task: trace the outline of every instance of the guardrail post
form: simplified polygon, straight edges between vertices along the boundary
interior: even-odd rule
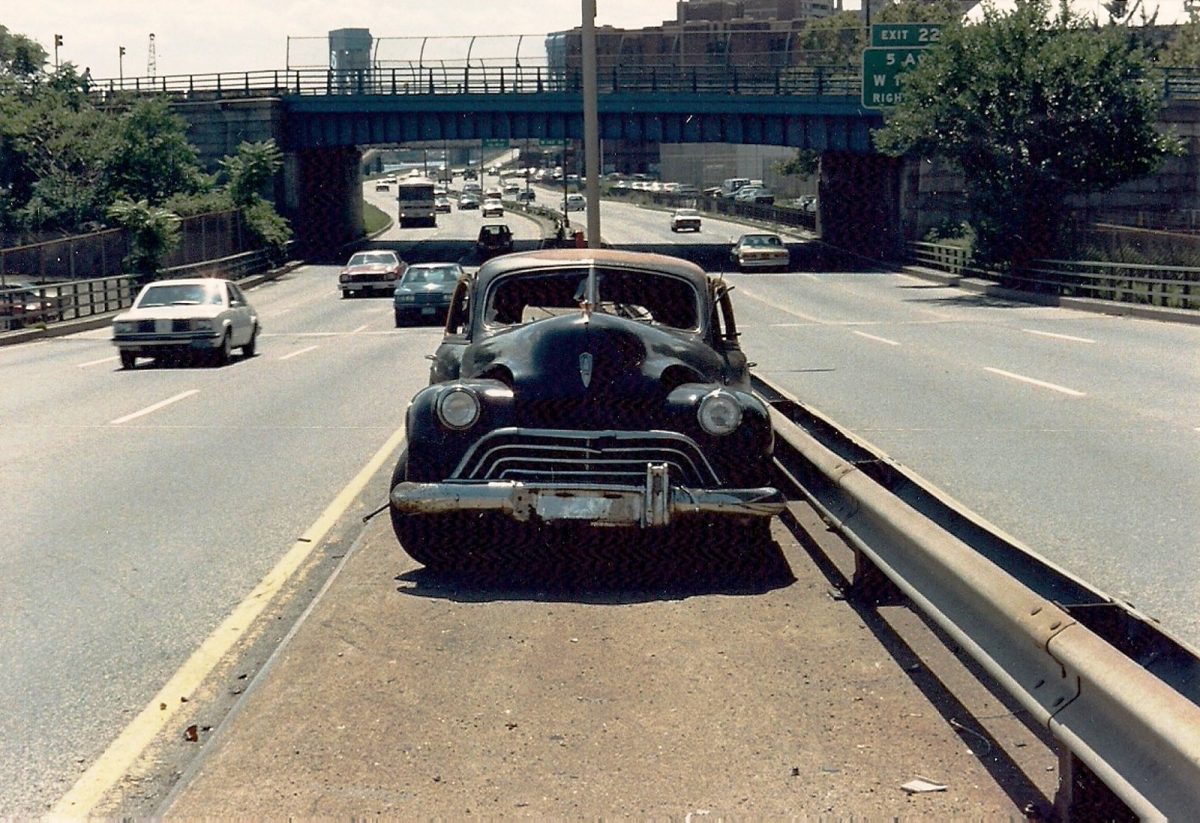
[[[326,72],[327,75],[326,80],[326,95],[332,95],[333,77],[333,72],[330,68]]]
[[[221,74],[218,73],[216,76],[216,87],[217,97],[222,97],[222,91]]]
[[[279,83],[278,70],[273,70],[273,93],[277,95],[280,93],[280,87]]]
[[[390,70],[391,78],[391,94],[394,95],[397,93],[396,72],[395,66]]]
[[[781,80],[782,70],[777,68],[774,74],[774,94],[779,95],[781,91]]]
[[[295,73],[295,93],[300,96],[301,92],[301,82],[300,71],[297,69]]]
[[[501,94],[505,93],[505,70],[503,66],[500,68],[499,91]]]
[[[470,64],[464,66],[463,73],[463,87],[462,89],[463,93],[469,93],[470,89]],[[432,91],[432,69],[431,72],[430,77],[431,93]]]
[[[619,81],[617,68],[614,64],[612,68],[611,73],[612,78],[611,85],[612,92],[615,93],[619,91]]]
[[[430,67],[428,77],[428,90],[430,94],[435,94],[434,79],[434,71]]]
[[[244,90],[248,97],[251,87],[250,83],[249,72],[244,73]]]
[[[536,70],[536,86],[538,93],[544,92],[543,79],[540,65]]]

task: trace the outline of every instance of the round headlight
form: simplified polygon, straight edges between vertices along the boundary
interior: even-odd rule
[[[742,408],[736,397],[729,393],[721,390],[715,390],[704,397],[699,405],[698,414],[699,423],[706,432],[713,435],[725,435],[734,431],[740,425],[742,414]]]
[[[480,404],[475,392],[465,388],[453,388],[442,394],[437,403],[436,409],[440,421],[449,428],[459,430],[469,428],[478,420],[480,413]]]

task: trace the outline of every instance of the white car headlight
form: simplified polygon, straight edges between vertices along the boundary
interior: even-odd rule
[[[436,408],[437,414],[441,422],[449,428],[457,430],[467,429],[476,423],[480,415],[480,403],[474,391],[461,387],[455,387],[442,394],[437,401]]]
[[[214,327],[214,321],[211,319],[196,319],[191,321],[191,326],[194,331],[212,331]]]
[[[115,332],[119,334],[132,333],[135,331],[136,325],[134,322],[130,321],[115,322]]]
[[[698,419],[701,426],[708,434],[719,436],[728,434],[736,430],[740,424],[742,416],[742,408],[736,397],[728,392],[718,389],[708,394],[701,400],[698,411]]]

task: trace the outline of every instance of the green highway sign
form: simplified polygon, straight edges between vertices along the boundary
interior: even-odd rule
[[[902,99],[903,73],[918,64],[926,51],[922,48],[866,48],[863,52],[863,73],[862,106],[866,108],[886,108],[896,106]]]
[[[486,138],[482,140],[482,148],[510,148],[510,138]]]
[[[913,48],[926,47],[936,44],[940,39],[942,24],[934,23],[898,23],[894,24],[871,24],[871,47],[908,47]]]
[[[566,139],[564,138],[557,139],[547,138],[540,138],[537,140],[539,147],[565,147],[566,143]]]

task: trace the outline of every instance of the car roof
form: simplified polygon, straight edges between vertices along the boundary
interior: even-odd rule
[[[462,268],[458,262],[444,261],[439,262],[428,262],[409,264],[408,271],[416,270],[450,267],[455,267]]]
[[[208,285],[217,282],[226,282],[227,278],[214,277],[210,278],[190,278],[168,279],[156,280],[147,284],[147,287],[157,286],[198,285]]]
[[[709,278],[703,269],[688,261],[675,257],[653,253],[606,249],[569,249],[548,249],[511,254],[489,260],[481,266],[476,275],[476,281],[479,288],[485,288],[491,280],[518,270],[531,270],[556,268],[568,264],[580,264],[593,263],[597,266],[659,271],[687,279],[695,285],[698,290],[703,290]]]

